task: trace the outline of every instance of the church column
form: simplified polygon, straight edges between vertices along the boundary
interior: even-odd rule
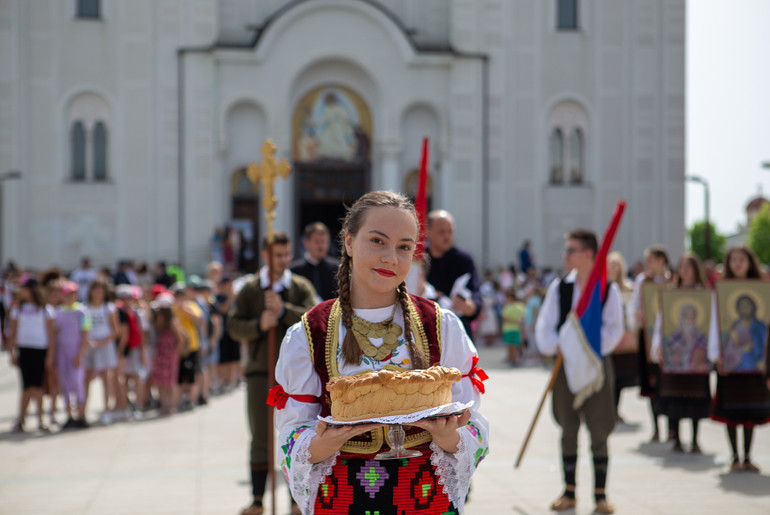
[[[401,144],[395,141],[389,141],[380,143],[380,150],[379,154],[380,162],[380,177],[378,179],[379,186],[373,182],[372,187],[399,192],[402,188],[400,182],[399,161],[401,150]]]

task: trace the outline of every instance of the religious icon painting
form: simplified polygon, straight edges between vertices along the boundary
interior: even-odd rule
[[[722,361],[722,372],[727,373],[765,373],[767,366],[768,323],[770,323],[770,283],[763,281],[721,280],[716,283],[718,321],[720,341],[720,354]]]
[[[351,89],[341,85],[325,85],[317,87],[303,96],[295,107],[292,119],[293,149],[293,160],[297,162],[357,163],[366,166],[371,159],[372,123],[370,111],[364,99]]]
[[[708,338],[711,320],[712,292],[707,290],[665,290],[660,293],[662,370],[666,373],[707,374],[711,369],[707,358]]]
[[[642,283],[642,308],[644,321],[645,339],[646,355],[649,356],[649,351],[651,347],[652,336],[654,332],[656,319],[660,309],[659,305],[660,301],[660,293],[664,288],[668,287],[667,283],[656,283],[651,281]]]

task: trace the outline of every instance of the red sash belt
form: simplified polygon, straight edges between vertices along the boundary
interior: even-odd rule
[[[281,385],[277,385],[269,390],[268,396],[266,404],[274,406],[279,410],[284,409],[289,397],[297,401],[307,403],[317,403],[321,401],[317,396],[300,394],[294,395],[288,394]]]

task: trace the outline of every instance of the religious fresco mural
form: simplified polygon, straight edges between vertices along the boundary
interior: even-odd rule
[[[297,104],[292,119],[293,149],[293,161],[306,163],[339,162],[353,163],[368,166],[371,160],[372,123],[369,108],[360,96],[350,89],[343,86],[322,86],[314,89],[305,95]]]

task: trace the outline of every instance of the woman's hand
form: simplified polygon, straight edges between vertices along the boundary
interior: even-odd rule
[[[431,420],[425,419],[410,424],[421,428],[431,433],[434,442],[446,452],[453,453],[457,451],[460,438],[458,429],[466,425],[470,417],[470,411],[466,408],[461,414],[448,417],[443,417]]]
[[[328,424],[320,420],[315,428],[316,435],[311,440],[309,448],[311,456],[310,463],[317,463],[321,462],[333,455],[351,438],[378,428],[383,427],[383,424],[343,425],[337,426]]]

